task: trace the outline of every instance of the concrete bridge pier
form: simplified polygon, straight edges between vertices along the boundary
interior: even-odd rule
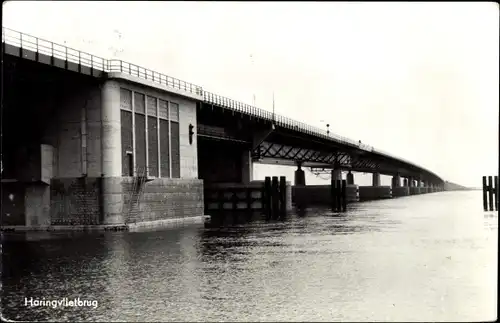
[[[346,176],[346,199],[347,203],[358,202],[360,199],[359,186],[354,184],[354,175],[350,170]],[[338,180],[342,181],[342,173],[341,169],[332,169],[331,174],[331,179],[334,180]]]
[[[359,192],[360,200],[366,201],[367,200],[374,200],[381,199],[392,198],[392,186],[380,186],[380,173],[373,173],[372,182],[372,186],[359,186]]]
[[[415,195],[419,193],[418,182],[414,177],[409,177],[409,183],[410,195]]]
[[[354,185],[354,176],[351,171],[349,171],[346,177],[346,181],[347,185]]]
[[[101,163],[102,163],[101,187],[102,209],[102,224],[124,224],[122,208],[123,205],[122,182],[121,132],[120,101],[120,86],[116,81],[108,80],[101,86],[101,109],[102,131],[101,135],[102,147]]]
[[[401,178],[399,174],[398,174],[394,176],[393,175],[392,182],[392,187],[400,187],[401,185]]]
[[[346,198],[348,203],[357,202],[360,200],[360,195],[359,186],[355,184],[354,179],[354,175],[350,170],[346,176]],[[339,171],[336,175],[338,179],[342,180],[341,172]]]
[[[244,150],[242,154],[242,163],[241,161],[242,169],[242,183],[247,184],[249,184],[253,179],[253,163],[252,159],[251,152],[250,150]]]
[[[342,180],[342,173],[340,169],[332,169],[331,174],[333,180]]]
[[[372,186],[376,187],[380,186],[380,173],[373,173],[372,176]]]
[[[430,193],[432,192],[431,187],[431,183],[428,181],[426,181],[424,187],[425,185],[426,191],[426,193]]]
[[[304,170],[301,168],[302,164],[303,163],[297,163],[297,170],[295,171],[294,178],[294,182],[295,186],[304,186],[306,185],[305,176]]]
[[[415,194],[422,194],[422,193],[421,186],[422,188],[421,182],[419,178],[416,178],[415,181]]]
[[[405,185],[401,186],[401,179],[399,173],[392,178],[392,196],[395,197],[401,197],[410,195],[410,189],[408,186],[409,179],[405,178],[404,180],[404,184]]]

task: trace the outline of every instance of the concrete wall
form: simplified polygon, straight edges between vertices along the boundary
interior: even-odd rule
[[[252,181],[248,183],[214,183],[210,184],[210,187],[227,189],[228,193],[226,194],[232,194],[231,189],[236,187],[239,188],[255,188],[256,191],[252,193],[252,197],[257,198],[262,198],[262,192],[259,192],[256,190],[261,190],[264,186],[264,181]],[[286,207],[287,211],[292,210],[292,183],[288,181],[286,183]],[[262,201],[255,201],[252,205],[252,209],[262,209]],[[243,201],[239,203],[238,202],[237,207],[245,210],[247,206],[246,202]],[[225,209],[232,209],[232,203],[226,203],[224,206]],[[209,208],[217,208],[217,205],[209,205]],[[244,197],[243,193],[238,195],[241,199]]]
[[[94,85],[83,85],[76,88],[73,91],[65,93],[60,102],[54,119],[48,127],[43,141],[49,144],[53,147],[54,161],[53,176],[57,178],[74,178],[79,177],[86,173],[90,177],[100,177],[101,171],[101,88],[96,84]]]
[[[201,180],[193,179],[157,179],[143,184],[144,188],[133,193],[133,178],[106,178],[113,181],[112,187],[116,186],[114,190],[110,188],[107,198],[117,202],[116,208],[122,220],[116,223],[130,223],[198,216],[203,216],[203,184]],[[101,215],[102,199],[100,195],[102,178],[86,178],[76,179],[64,178],[52,180],[50,196],[50,224],[59,225],[102,224],[103,220]],[[33,221],[26,224],[37,225],[45,224],[40,221]],[[36,217],[42,218],[41,214]],[[47,198],[47,194],[42,197]]]
[[[262,190],[264,185],[264,181],[252,181],[248,183],[215,183],[209,184],[211,188],[220,188],[228,192],[223,194],[227,197],[232,196],[232,188],[253,188],[256,190],[252,194],[252,198],[262,198]],[[291,182],[287,181],[286,184],[286,208],[288,211],[292,210],[292,189]],[[242,192],[236,195],[243,200],[239,202],[237,204],[237,208],[242,210],[247,209],[247,204],[244,200],[246,196],[246,192]],[[251,208],[254,209],[262,209],[263,204],[261,200],[257,200],[252,203]],[[219,209],[218,203],[213,202],[208,205],[208,209]],[[229,202],[225,202],[223,207],[228,210],[233,208],[233,204]]]
[[[145,183],[142,191],[138,195],[133,189],[133,178],[123,178],[122,184],[124,221],[127,223],[133,223],[168,219],[200,216],[204,215],[203,181],[196,179],[177,179],[161,178]]]
[[[308,185],[306,186],[292,186],[292,199],[295,204],[308,205],[331,205],[331,185]],[[347,185],[346,190],[346,198],[348,203],[355,202],[359,201],[359,189],[358,185]]]
[[[102,223],[101,216],[101,178],[89,177],[85,178],[60,178],[51,180],[50,195],[50,223],[53,225],[75,225],[84,224],[89,225]]]
[[[359,189],[359,195],[360,201],[373,200],[392,198],[392,187],[390,186],[360,186]]]
[[[352,185],[347,185],[346,190],[346,198],[348,203],[357,202],[361,201],[360,200],[360,195],[359,186],[354,184],[350,184]]]
[[[410,195],[410,187],[400,186],[402,187],[392,187],[392,196],[395,197],[399,197],[406,196]]]
[[[6,183],[2,182],[1,185],[2,198],[1,203],[1,221],[2,225],[25,225],[25,200],[26,188],[23,183],[14,182]]]
[[[50,209],[51,211],[50,205],[51,195],[50,186],[43,183],[31,183],[26,186],[25,197],[25,223],[27,226],[46,225],[51,225]]]

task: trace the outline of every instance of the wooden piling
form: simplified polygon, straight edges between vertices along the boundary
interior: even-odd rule
[[[488,209],[487,197],[487,193],[488,189],[486,181],[486,176],[483,176],[482,180],[483,188],[483,203],[484,211],[487,211]]]
[[[341,195],[342,185],[342,181],[340,180],[336,180],[336,206],[337,212],[341,212],[342,202]]]
[[[217,193],[218,203],[218,207],[219,211],[223,211],[224,207],[224,192],[221,188]]]
[[[280,203],[280,218],[284,218],[286,215],[286,196],[287,198],[286,191],[286,178],[285,176],[281,176],[279,179],[279,183]]]
[[[272,210],[271,203],[272,190],[271,183],[271,178],[269,177],[265,177],[263,195],[262,201],[263,205],[264,213],[267,218],[270,218]]]
[[[233,190],[231,198],[232,199],[231,203],[232,201],[232,208],[233,210],[237,210],[238,198],[237,194],[238,194],[237,190]]]
[[[493,187],[493,180],[492,176],[488,176],[488,184],[489,202],[489,210],[492,211],[493,211],[493,196],[494,192]]]
[[[336,182],[332,175],[330,189],[330,202],[332,211],[336,211]]]
[[[342,200],[342,211],[345,212],[346,212],[347,200],[346,196],[347,188],[347,182],[346,180],[342,180],[342,186],[341,190]]]
[[[494,176],[494,202],[495,210],[498,211],[499,204],[498,197],[499,189],[499,185],[498,176]]]
[[[272,216],[270,216],[274,219],[278,217],[279,215],[279,186],[278,177],[273,175],[272,180],[272,193],[271,197],[272,201],[272,210],[271,212]]]
[[[252,209],[253,200],[252,199],[252,189],[247,187],[246,190],[246,199],[247,211],[249,211],[249,213]]]

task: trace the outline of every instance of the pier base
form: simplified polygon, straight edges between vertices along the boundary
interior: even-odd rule
[[[357,185],[347,185],[346,190],[346,197],[347,203],[359,202],[360,200],[359,190],[359,186]]]
[[[394,197],[398,197],[409,196],[410,194],[410,188],[408,187],[393,187],[392,190],[392,196]]]
[[[359,197],[360,201],[362,201],[384,199],[392,198],[392,187],[390,186],[360,186],[359,189]]]

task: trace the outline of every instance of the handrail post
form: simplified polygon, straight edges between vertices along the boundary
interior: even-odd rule
[[[22,52],[23,47],[22,40],[22,33],[18,33],[20,34],[20,44],[19,53],[19,57],[20,57],[24,56],[22,55],[23,51]]]
[[[39,59],[39,46],[38,39],[39,38],[35,37],[36,49],[36,55],[35,53],[36,59],[35,59],[38,63]]]

